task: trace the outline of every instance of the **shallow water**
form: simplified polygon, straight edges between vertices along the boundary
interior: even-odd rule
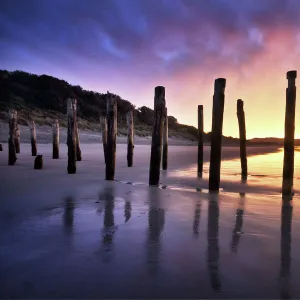
[[[195,166],[186,158],[185,162],[170,161],[170,170],[161,173],[161,188],[147,186],[148,170],[145,160],[149,152],[139,152],[142,148],[137,147],[135,168],[127,168],[123,156],[127,153],[120,148],[115,182],[103,181],[104,166],[95,159],[94,150],[83,145],[83,161],[78,164],[78,174],[66,175],[66,157],[56,161],[50,160],[45,151],[45,169],[38,171],[32,169],[32,158],[25,153],[20,155],[18,163],[15,167],[4,166],[4,158],[0,156],[2,166],[0,196],[0,298],[176,298],[300,298],[300,288],[298,281],[300,273],[300,258],[298,254],[300,246],[300,211],[298,203],[300,199],[297,191],[292,202],[283,203],[279,192],[281,167],[271,167],[275,157],[279,162],[281,153],[264,155],[264,159],[257,157],[248,157],[249,171],[259,175],[273,174],[268,181],[256,183],[251,175],[246,183],[241,183],[239,174],[239,161],[222,161],[222,191],[218,194],[209,194],[207,190],[207,178],[197,180]],[[181,157],[185,148],[170,148],[170,157]],[[295,164],[296,170],[299,159],[297,151]],[[183,172],[176,171],[181,163]],[[193,151],[188,152],[193,161]]]
[[[280,191],[282,183],[283,157],[284,153],[281,147],[277,152],[257,155],[248,157],[247,161],[248,163],[248,177],[246,181],[242,182],[241,177],[241,167],[239,158],[235,159],[222,161],[221,166],[221,182],[220,186],[228,186],[228,183],[231,183],[231,191],[237,188],[237,191],[243,192],[246,187],[252,187],[246,191],[253,192],[267,193],[274,192],[278,193]],[[197,174],[197,165],[195,164],[186,168],[175,169],[167,175],[171,177],[180,178],[183,184],[190,185],[189,180],[194,185],[198,185],[195,181]],[[295,156],[294,179],[294,191],[298,193],[300,186],[299,187],[300,172],[300,148],[296,146]],[[203,180],[207,181],[209,177],[209,164],[207,161],[203,166]]]

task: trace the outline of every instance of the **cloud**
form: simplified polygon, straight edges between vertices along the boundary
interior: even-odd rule
[[[179,72],[184,68],[197,65],[201,66],[208,60],[223,60],[234,65],[251,60],[251,55],[264,50],[264,36],[275,27],[282,26],[295,30],[300,21],[300,12],[297,1],[273,0],[246,0],[242,1],[230,0],[201,1],[197,0],[142,1],[134,0],[104,0],[100,1],[46,0],[42,1],[34,0],[23,1],[11,0],[5,0],[0,3],[1,45],[7,47],[13,46],[23,48],[39,56],[48,56],[58,63],[65,59],[66,53],[72,57],[76,57],[78,65],[79,60],[92,62],[96,65],[107,65],[107,61],[125,66],[145,58],[152,64],[162,64],[161,69],[168,65],[172,71]],[[1,54],[1,60],[14,59],[7,53]]]
[[[195,98],[192,93],[200,93],[204,88],[203,95],[212,95],[211,88],[216,77],[226,77],[239,86],[245,80],[254,83],[260,73],[270,77],[269,70],[273,70],[273,77],[277,69],[281,72],[288,67],[297,66],[300,44],[298,29],[300,25],[300,9],[299,0],[155,0],[148,1],[134,0],[91,0],[87,1],[63,0],[1,0],[0,5],[0,68],[28,70],[33,73],[49,73],[91,89],[104,88],[124,92],[128,100],[146,104],[145,97],[152,97],[152,91],[147,90],[142,97],[142,90],[157,84],[164,84],[177,92],[170,93],[174,99],[174,114],[180,113],[180,107],[188,89],[190,98]],[[132,85],[138,87],[139,95],[130,92]]]

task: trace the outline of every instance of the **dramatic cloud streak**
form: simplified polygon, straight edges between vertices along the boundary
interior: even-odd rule
[[[204,104],[205,120],[205,130],[210,131],[211,111],[214,78],[227,77],[224,134],[237,136],[238,132],[236,116],[236,101],[239,97],[245,100],[248,136],[283,136],[283,126],[286,82],[285,73],[290,69],[297,69],[300,65],[300,36],[299,32],[300,20],[300,6],[298,0],[155,0],[148,1],[132,0],[89,0],[85,1],[65,0],[2,0],[0,4],[0,68],[11,70],[20,69],[34,73],[47,73],[81,85],[85,88],[101,91],[111,90],[138,105],[153,106],[153,89],[155,85],[165,85],[169,111],[184,123],[196,125],[196,104]],[[296,135],[300,137],[300,125],[296,130]],[[300,124],[300,113],[296,117]]]

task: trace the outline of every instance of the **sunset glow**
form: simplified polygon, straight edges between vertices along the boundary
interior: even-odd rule
[[[5,69],[10,71],[21,70],[37,74],[46,74],[63,79],[74,85],[81,85],[84,89],[102,92],[110,91],[133,103],[138,107],[143,105],[153,108],[154,86],[160,85],[166,86],[166,97],[169,114],[175,116],[180,123],[197,126],[197,104],[204,104],[204,130],[210,132],[214,79],[221,77],[226,78],[225,105],[223,133],[228,136],[238,137],[238,126],[236,114],[236,102],[239,98],[244,100],[247,138],[262,137],[284,137],[285,91],[287,85],[286,72],[290,70],[300,70],[300,9],[299,0],[216,0],[212,1],[190,0],[157,0],[147,1],[131,0],[71,1],[48,0],[40,1],[36,0],[19,1],[13,0],[0,2],[0,69]],[[300,107],[297,102],[295,138],[300,138]],[[300,82],[298,77],[296,85]]]

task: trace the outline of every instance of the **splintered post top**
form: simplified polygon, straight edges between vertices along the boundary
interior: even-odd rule
[[[214,87],[215,91],[219,91],[220,90],[224,91],[224,89],[226,86],[226,79],[224,78],[219,78],[215,80],[215,84]]]
[[[243,104],[244,104],[242,100],[240,99],[238,99],[237,102],[237,110],[240,111],[238,110],[243,110]]]
[[[156,86],[155,89],[155,108],[158,105],[162,104],[165,105],[165,87],[161,86]]]
[[[16,119],[17,117],[17,111],[13,109],[10,109],[8,113],[10,119]]]
[[[297,71],[295,70],[290,70],[292,71],[288,71],[287,74],[287,79],[293,79],[297,78]]]
[[[68,98],[67,101],[67,113],[68,115],[72,115],[75,111],[76,113],[76,102],[77,102],[75,98]]]

